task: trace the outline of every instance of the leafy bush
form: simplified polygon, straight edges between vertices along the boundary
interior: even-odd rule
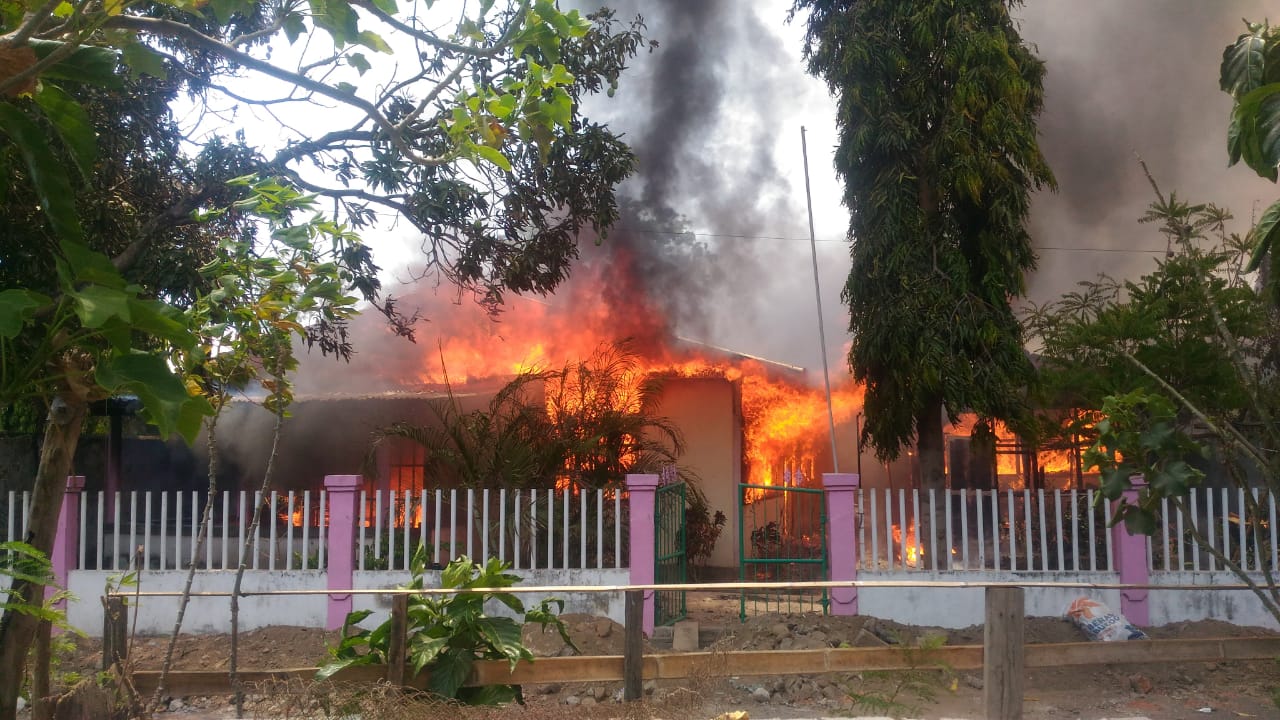
[[[695,503],[685,509],[686,554],[689,565],[696,572],[705,566],[727,521],[725,514],[717,509],[713,518],[705,503]]]
[[[470,704],[501,704],[521,697],[518,685],[463,687],[476,660],[507,659],[513,669],[521,660],[533,661],[532,652],[521,642],[522,623],[508,617],[491,617],[484,614],[484,606],[490,599],[501,603],[523,618],[523,623],[538,623],[544,631],[553,626],[569,646],[574,647],[558,614],[563,608],[563,600],[545,598],[537,607],[527,610],[515,594],[499,592],[460,592],[449,596],[410,595],[408,605],[406,656],[416,674],[425,669],[431,672],[427,690],[437,695]],[[358,629],[356,625],[372,613],[366,609],[348,614],[343,627],[343,639],[329,651],[334,660],[319,669],[316,679],[324,679],[347,667],[385,663],[389,659],[391,619],[372,630]],[[441,587],[463,591],[478,588],[501,588],[513,586],[521,578],[505,571],[511,566],[491,557],[486,565],[474,564],[465,555],[451,562],[441,573]],[[427,566],[427,551],[420,546],[411,560],[412,580],[404,589],[424,589],[423,576]]]

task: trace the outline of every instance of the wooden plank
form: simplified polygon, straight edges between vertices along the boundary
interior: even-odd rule
[[[1024,592],[1022,588],[993,588],[986,589],[984,645],[984,715],[991,720],[1021,720],[1023,700],[1024,652]]]
[[[642,679],[683,679],[695,672],[729,676],[785,675],[907,669],[903,652],[897,647],[874,648],[835,648],[811,650],[703,652],[642,656]],[[1250,638],[1154,640],[1106,643],[1094,642],[1025,645],[1025,668],[1039,668],[1088,665],[1270,660],[1280,655],[1280,637],[1254,637]],[[505,660],[478,661],[466,685],[584,682],[617,682],[624,679],[625,656],[543,657],[531,663],[520,663],[513,672]],[[167,684],[173,695],[214,695],[232,693],[227,671],[171,671]],[[973,669],[983,666],[983,646],[942,646],[930,655],[956,669]],[[316,667],[239,671],[244,683],[313,680]],[[345,669],[334,675],[333,683],[375,683],[388,677],[386,666],[364,666]],[[159,671],[140,671],[133,674],[135,684],[144,695],[154,689]],[[406,684],[424,689],[429,674],[421,673]]]

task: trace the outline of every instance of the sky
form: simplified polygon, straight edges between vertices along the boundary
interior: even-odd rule
[[[706,244],[700,261],[653,262],[646,279],[659,283],[681,335],[794,365],[819,368],[824,350],[835,376],[846,372],[847,315],[839,295],[849,271],[848,216],[831,162],[836,138],[834,102],[823,82],[806,74],[802,57],[803,16],[787,23],[789,3],[772,0],[617,0],[620,17],[641,13],[660,48],[634,59],[615,98],[592,101],[587,112],[624,132],[639,156],[640,171],[619,190],[644,211],[625,217],[610,241],[642,246],[646,239],[679,237]],[[1028,283],[1030,301],[1043,304],[1102,272],[1129,278],[1151,270],[1165,245],[1155,228],[1135,222],[1153,196],[1136,158],[1144,158],[1164,190],[1197,202],[1214,202],[1235,211],[1238,231],[1279,194],[1245,167],[1227,168],[1224,134],[1232,101],[1216,87],[1222,49],[1244,30],[1241,18],[1263,19],[1268,8],[1263,0],[1032,0],[1014,12],[1024,37],[1047,63],[1046,108],[1040,120],[1042,149],[1059,181],[1059,191],[1035,196],[1030,229],[1041,260]],[[414,242],[400,230],[367,236],[390,279],[404,278]],[[801,127],[806,128],[825,346],[820,347],[801,148]]]

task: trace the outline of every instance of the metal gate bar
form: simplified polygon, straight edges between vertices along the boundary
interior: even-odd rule
[[[657,487],[655,495],[655,584],[678,584],[687,582],[687,564],[685,522],[686,488],[685,483],[673,483]],[[671,624],[687,617],[685,590],[672,590],[655,592],[655,625]]]
[[[824,495],[822,489],[786,486],[739,484],[739,578],[744,582],[803,582],[827,579],[826,520]],[[769,612],[828,612],[829,600],[827,589],[817,591],[804,589],[767,591],[741,591],[740,596],[740,617],[744,622],[748,615]]]

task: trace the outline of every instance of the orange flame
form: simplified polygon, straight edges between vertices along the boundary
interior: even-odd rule
[[[892,525],[892,536],[894,541],[901,549],[899,559],[905,560],[905,564],[912,567],[918,567],[924,555],[923,547],[915,541],[915,530],[914,523],[908,523],[905,533],[900,525],[896,524]]]
[[[413,345],[409,352],[420,352],[414,377],[400,378],[401,384],[439,386],[447,382],[456,389],[489,381],[492,385],[525,371],[554,368],[590,357],[602,344],[628,337],[644,359],[631,382],[636,384],[653,375],[682,378],[723,377],[737,386],[743,420],[744,483],[781,485],[785,472],[799,468],[806,484],[816,482],[817,461],[829,454],[825,393],[812,386],[798,369],[673,339],[667,320],[646,305],[626,262],[615,257],[609,268],[584,264],[575,269],[575,278],[557,296],[554,304],[515,297],[496,322],[478,308],[464,304],[432,313],[432,328],[439,342]],[[849,422],[862,405],[862,389],[849,379],[832,390],[832,413],[836,423]],[[618,407],[628,407],[635,402],[634,393],[618,392]],[[378,372],[397,372],[393,362]]]

